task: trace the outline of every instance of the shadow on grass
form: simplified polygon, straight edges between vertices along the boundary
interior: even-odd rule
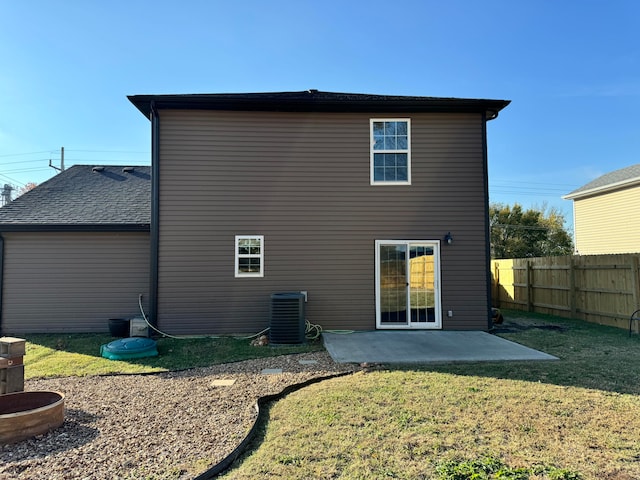
[[[101,358],[100,347],[116,339],[106,334],[33,334],[26,336],[27,344],[27,355],[25,361],[27,368],[30,363],[39,370],[37,376],[55,376],[71,374],[59,369],[60,363],[64,363],[63,354],[77,354],[73,360],[77,371],[82,370],[82,362],[92,365],[84,374],[117,373],[138,373],[146,371],[181,370],[218,364],[234,362],[250,359],[321,350],[323,348],[319,341],[309,342],[303,345],[281,346],[253,346],[249,338],[223,337],[181,338],[169,338],[165,337],[157,339],[158,356],[116,361]]]
[[[629,336],[626,330],[581,321],[515,311],[502,311],[506,321],[493,332],[503,338],[558,357],[560,361],[546,362],[490,362],[417,365],[398,367],[393,369],[432,371],[469,376],[481,376],[593,389],[638,395],[640,390],[640,335]],[[111,373],[143,373],[147,371],[178,370],[280,355],[322,350],[324,346],[318,341],[299,346],[253,347],[249,339],[226,337],[216,338],[158,339],[159,356],[123,361],[112,361],[100,357],[100,346],[115,339],[105,334],[77,334],[71,335],[41,334],[27,336],[27,354],[25,361],[27,369],[37,371],[32,377]],[[59,353],[83,354],[84,358],[73,360],[72,370],[57,371],[56,367],[61,363]],[[78,362],[94,363],[91,368],[79,374],[81,367]]]
[[[502,362],[425,365],[417,369],[470,376],[482,376],[602,390],[618,393],[640,395],[640,336],[636,335],[629,337],[628,332],[618,328],[599,325],[582,321],[515,311],[502,312],[505,318],[504,324],[497,326],[494,333],[503,338],[558,357],[560,361],[546,362]]]

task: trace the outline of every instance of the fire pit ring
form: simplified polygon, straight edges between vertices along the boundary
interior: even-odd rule
[[[64,421],[64,394],[52,391],[26,391],[0,395],[0,444],[5,444],[17,442],[45,433],[62,425]]]

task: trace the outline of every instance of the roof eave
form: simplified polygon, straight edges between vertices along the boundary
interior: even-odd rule
[[[574,200],[594,195],[606,193],[611,191],[636,185],[640,185],[640,177],[636,177],[618,182],[612,183],[607,185],[589,189],[568,194],[561,197],[562,199],[569,200]]]
[[[145,117],[149,118],[152,101],[157,109],[233,110],[242,111],[327,112],[362,112],[366,113],[383,112],[411,113],[420,112],[440,112],[485,113],[488,120],[496,118],[499,112],[509,104],[509,100],[466,99],[426,97],[374,96],[370,99],[365,96],[361,98],[317,98],[312,95],[294,98],[273,96],[258,94],[210,94],[212,95],[133,95],[127,97]]]
[[[146,223],[142,224],[25,224],[0,224],[0,233],[7,232],[150,232],[150,224]]]

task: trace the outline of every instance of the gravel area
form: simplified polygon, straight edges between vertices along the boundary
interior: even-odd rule
[[[65,394],[65,422],[60,428],[40,436],[14,444],[0,445],[0,479],[192,479],[215,465],[232,452],[245,437],[257,417],[255,406],[257,398],[270,394],[280,393],[285,387],[315,378],[352,370],[355,366],[335,364],[325,351],[273,357],[176,372],[141,375],[74,377],[25,381],[25,390],[54,390]]]

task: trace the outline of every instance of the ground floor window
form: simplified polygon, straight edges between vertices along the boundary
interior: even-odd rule
[[[235,235],[235,277],[264,277],[264,236],[260,235]]]

